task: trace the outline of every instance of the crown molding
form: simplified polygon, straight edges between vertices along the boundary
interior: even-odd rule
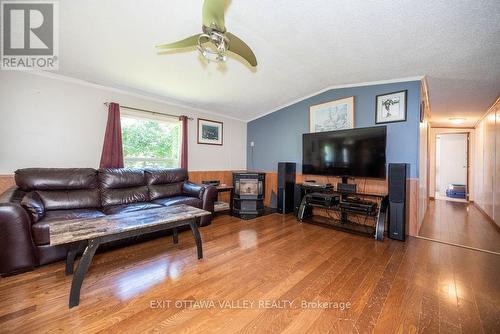
[[[167,98],[165,98],[142,91],[134,89],[120,88],[99,84],[84,80],[68,76],[45,71],[35,70],[22,72],[25,73],[62,81],[80,85],[103,90],[139,98],[150,101],[165,104],[174,107],[178,107],[193,111],[194,112],[221,117],[242,122],[248,122],[244,119],[238,118],[220,113],[190,106],[186,104],[175,102]],[[187,116],[193,116],[192,114]]]
[[[496,105],[500,103],[500,96],[498,96],[495,100],[482,116],[475,122],[474,127],[475,128],[479,125],[482,120],[487,117],[487,116],[490,112]]]
[[[401,78],[385,80],[365,82],[350,84],[345,84],[330,86],[297,99],[275,108],[260,115],[250,119],[246,121],[248,123],[270,114],[297,103],[325,92],[330,90],[337,89],[357,87],[377,85],[396,83],[405,82],[415,81],[419,81],[423,80],[426,76],[422,75],[421,76],[417,76]]]
[[[244,119],[226,115],[222,113],[195,107],[174,101],[173,100],[143,91],[130,88],[120,88],[96,83],[68,76],[51,72],[36,70],[22,72],[25,73],[62,81],[113,92],[135,97],[154,102],[165,104],[170,106],[184,108],[199,113],[216,116],[247,123],[255,120],[312,97],[330,90],[337,89],[357,87],[377,85],[424,80],[426,76],[417,76],[375,81],[347,84],[333,85],[294,100],[283,105],[279,106],[250,119]]]

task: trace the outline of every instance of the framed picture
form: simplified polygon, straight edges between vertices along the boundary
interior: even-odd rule
[[[407,90],[402,91],[390,93],[376,96],[376,117],[375,124],[398,122],[406,121],[407,107],[406,101],[407,99]]]
[[[223,145],[223,123],[221,122],[204,119],[198,118],[198,141],[197,139],[198,144],[219,145]]]
[[[354,96],[347,98],[336,100],[321,104],[312,106],[310,108],[310,132],[319,132],[330,131],[354,128]]]

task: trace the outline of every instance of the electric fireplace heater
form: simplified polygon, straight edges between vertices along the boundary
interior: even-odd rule
[[[233,177],[234,193],[233,214],[238,217],[245,219],[252,219],[261,215],[264,213],[264,206],[263,202],[265,189],[265,173],[251,172],[234,172]]]

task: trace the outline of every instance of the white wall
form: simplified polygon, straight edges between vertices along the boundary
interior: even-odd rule
[[[477,139],[475,144],[476,150],[475,158],[478,168],[475,180],[476,204],[500,227],[500,154],[498,153],[500,149],[500,98],[496,103],[490,108],[484,117],[476,126]]]
[[[421,82],[421,104],[424,109],[423,121],[419,125],[419,167],[418,190],[418,205],[417,228],[417,233],[418,233],[427,211],[429,199],[429,146],[430,126],[429,122],[431,114],[429,100],[427,82],[425,78]]]
[[[107,117],[107,110],[103,103],[110,101],[129,106],[173,114],[190,116],[194,118],[189,124],[189,171],[246,169],[246,123],[241,121],[214,114],[209,114],[188,108],[167,104],[159,100],[62,77],[50,77],[15,71],[0,71],[0,174],[12,174],[17,168],[36,167],[98,167],[101,153]],[[220,121],[224,122],[224,146],[198,145],[196,137],[197,131],[196,117]]]
[[[428,205],[428,158],[429,160],[428,153],[429,129],[428,113],[426,111],[426,115],[424,121],[420,123],[419,128],[419,160],[418,199],[418,215],[417,220],[419,230],[421,222],[422,223],[426,213]]]

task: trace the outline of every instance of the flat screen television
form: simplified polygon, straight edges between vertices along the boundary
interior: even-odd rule
[[[303,134],[303,153],[302,170],[303,174],[335,176],[344,176],[374,178],[386,178],[386,126],[373,127],[334,131]]]

